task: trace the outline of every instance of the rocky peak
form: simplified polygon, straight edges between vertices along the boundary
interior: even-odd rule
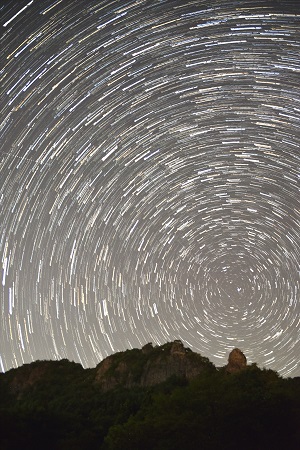
[[[185,347],[179,339],[161,346],[153,347],[151,343],[145,345],[141,350],[137,349],[129,350],[112,355],[108,357],[97,366],[96,371],[95,382],[100,385],[103,390],[108,390],[121,385],[128,388],[135,386],[150,386],[161,383],[165,381],[172,376],[182,377],[188,380],[194,378],[206,370],[215,370],[214,365],[207,359]]]
[[[236,348],[234,348],[230,353],[228,359],[228,363],[225,367],[226,372],[231,373],[237,372],[247,367],[247,360],[244,354],[240,349]]]

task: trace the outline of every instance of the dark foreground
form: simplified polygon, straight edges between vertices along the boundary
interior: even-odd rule
[[[300,449],[300,378],[282,379],[275,371],[258,368],[255,364],[235,373],[229,374],[223,369],[217,369],[208,361],[201,374],[189,381],[184,377],[172,376],[162,383],[150,386],[136,385],[128,389],[121,385],[105,391],[95,381],[95,369],[84,369],[78,364],[63,360],[50,362],[38,361],[0,375],[0,450],[17,449],[55,449],[160,450],[210,450],[222,449],[265,450]],[[20,383],[22,376],[26,383]],[[46,364],[48,370],[42,370]],[[39,369],[42,376],[37,376]]]

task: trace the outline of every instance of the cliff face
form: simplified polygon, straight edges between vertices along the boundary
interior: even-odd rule
[[[130,350],[110,356],[104,360],[97,366],[96,371],[95,382],[100,385],[103,390],[107,390],[120,385],[127,387],[140,386],[151,386],[165,381],[172,376],[183,377],[189,380],[208,370],[215,370],[213,365],[208,359],[201,356],[184,347],[181,341],[176,341],[157,347],[152,347],[152,344],[148,344],[140,350]]]

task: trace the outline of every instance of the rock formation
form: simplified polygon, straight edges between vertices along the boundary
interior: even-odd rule
[[[179,339],[159,346],[153,346],[151,342],[138,349],[132,349],[110,355],[98,364],[94,369],[83,369],[81,365],[67,360],[55,361],[37,361],[30,364],[26,364],[17,369],[11,369],[2,379],[6,378],[7,389],[18,398],[22,397],[24,392],[28,391],[41,383],[58,385],[61,378],[77,378],[91,384],[104,392],[117,387],[123,387],[127,388],[152,386],[164,382],[173,376],[187,380],[191,380],[202,374],[212,374],[218,369],[206,358],[185,347]],[[222,370],[228,373],[235,373],[247,367],[247,359],[240,349],[235,348],[229,353],[228,363]]]
[[[234,373],[239,371],[247,367],[247,360],[245,356],[241,350],[237,348],[234,348],[230,353],[228,359],[228,363],[225,367],[226,372],[230,373]]]
[[[207,359],[185,347],[181,341],[177,340],[154,348],[151,343],[146,345],[140,350],[135,349],[122,352],[109,356],[97,366],[96,371],[95,381],[105,391],[121,385],[128,388],[135,386],[151,386],[165,381],[172,376],[181,377],[190,380],[206,370],[215,370],[214,365]]]

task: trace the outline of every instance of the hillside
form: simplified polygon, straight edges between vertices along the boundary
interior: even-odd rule
[[[0,375],[0,448],[4,450],[20,448],[41,449],[129,449],[153,450],[200,449],[285,449],[300,449],[300,379],[283,379],[276,372],[259,368],[254,364],[248,365],[245,355],[237,348],[231,352],[226,366],[218,369],[206,358],[184,347],[179,340],[159,346],[146,345],[141,349],[135,349],[117,353],[108,357],[92,369],[83,369],[81,365],[67,360],[55,361],[36,361]]]

